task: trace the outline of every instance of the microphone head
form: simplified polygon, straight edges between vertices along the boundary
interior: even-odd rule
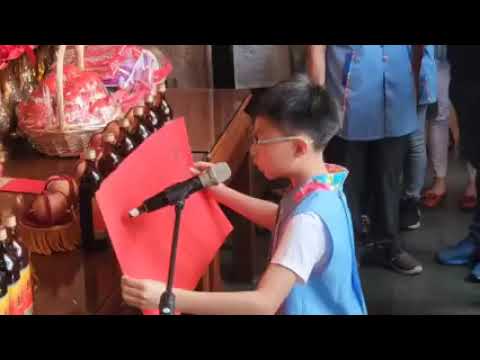
[[[205,172],[198,176],[203,186],[206,187],[215,186],[228,180],[232,176],[231,170],[228,164],[224,162],[216,164]]]
[[[140,216],[141,212],[136,208],[129,211],[129,217],[131,218],[135,218],[139,216]]]

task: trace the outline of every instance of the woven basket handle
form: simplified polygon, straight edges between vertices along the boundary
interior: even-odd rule
[[[64,87],[63,89],[64,81],[63,82],[64,74],[64,62],[66,50],[67,45],[60,45],[57,54],[56,79],[56,85],[57,107],[57,118],[59,122],[60,131],[64,130],[65,117],[64,106]],[[76,45],[77,57],[77,65],[82,72],[84,69],[84,45]]]

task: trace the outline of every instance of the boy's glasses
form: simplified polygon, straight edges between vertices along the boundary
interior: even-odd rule
[[[252,146],[255,145],[266,145],[279,143],[298,140],[302,140],[308,144],[312,144],[313,140],[301,136],[297,136],[279,137],[268,139],[259,139],[255,136],[253,136],[250,143]]]

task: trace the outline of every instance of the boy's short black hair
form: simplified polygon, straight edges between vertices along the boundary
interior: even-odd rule
[[[317,150],[323,150],[334,136],[338,133],[341,128],[341,123],[336,103],[326,90],[323,87],[313,84],[306,75],[296,75],[289,80],[280,83],[262,93],[254,107],[252,115],[256,117],[260,116],[268,118],[271,121],[279,128],[284,131],[289,135],[295,135],[300,132],[304,132],[312,138]]]

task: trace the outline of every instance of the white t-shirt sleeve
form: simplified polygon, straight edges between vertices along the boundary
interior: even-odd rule
[[[278,241],[278,244],[273,256],[271,263],[280,265],[294,272],[300,280],[306,283],[315,267],[320,266],[326,262],[328,255],[331,242],[330,236],[326,227],[322,220],[314,213],[304,213],[292,217],[285,226],[282,236]]]

